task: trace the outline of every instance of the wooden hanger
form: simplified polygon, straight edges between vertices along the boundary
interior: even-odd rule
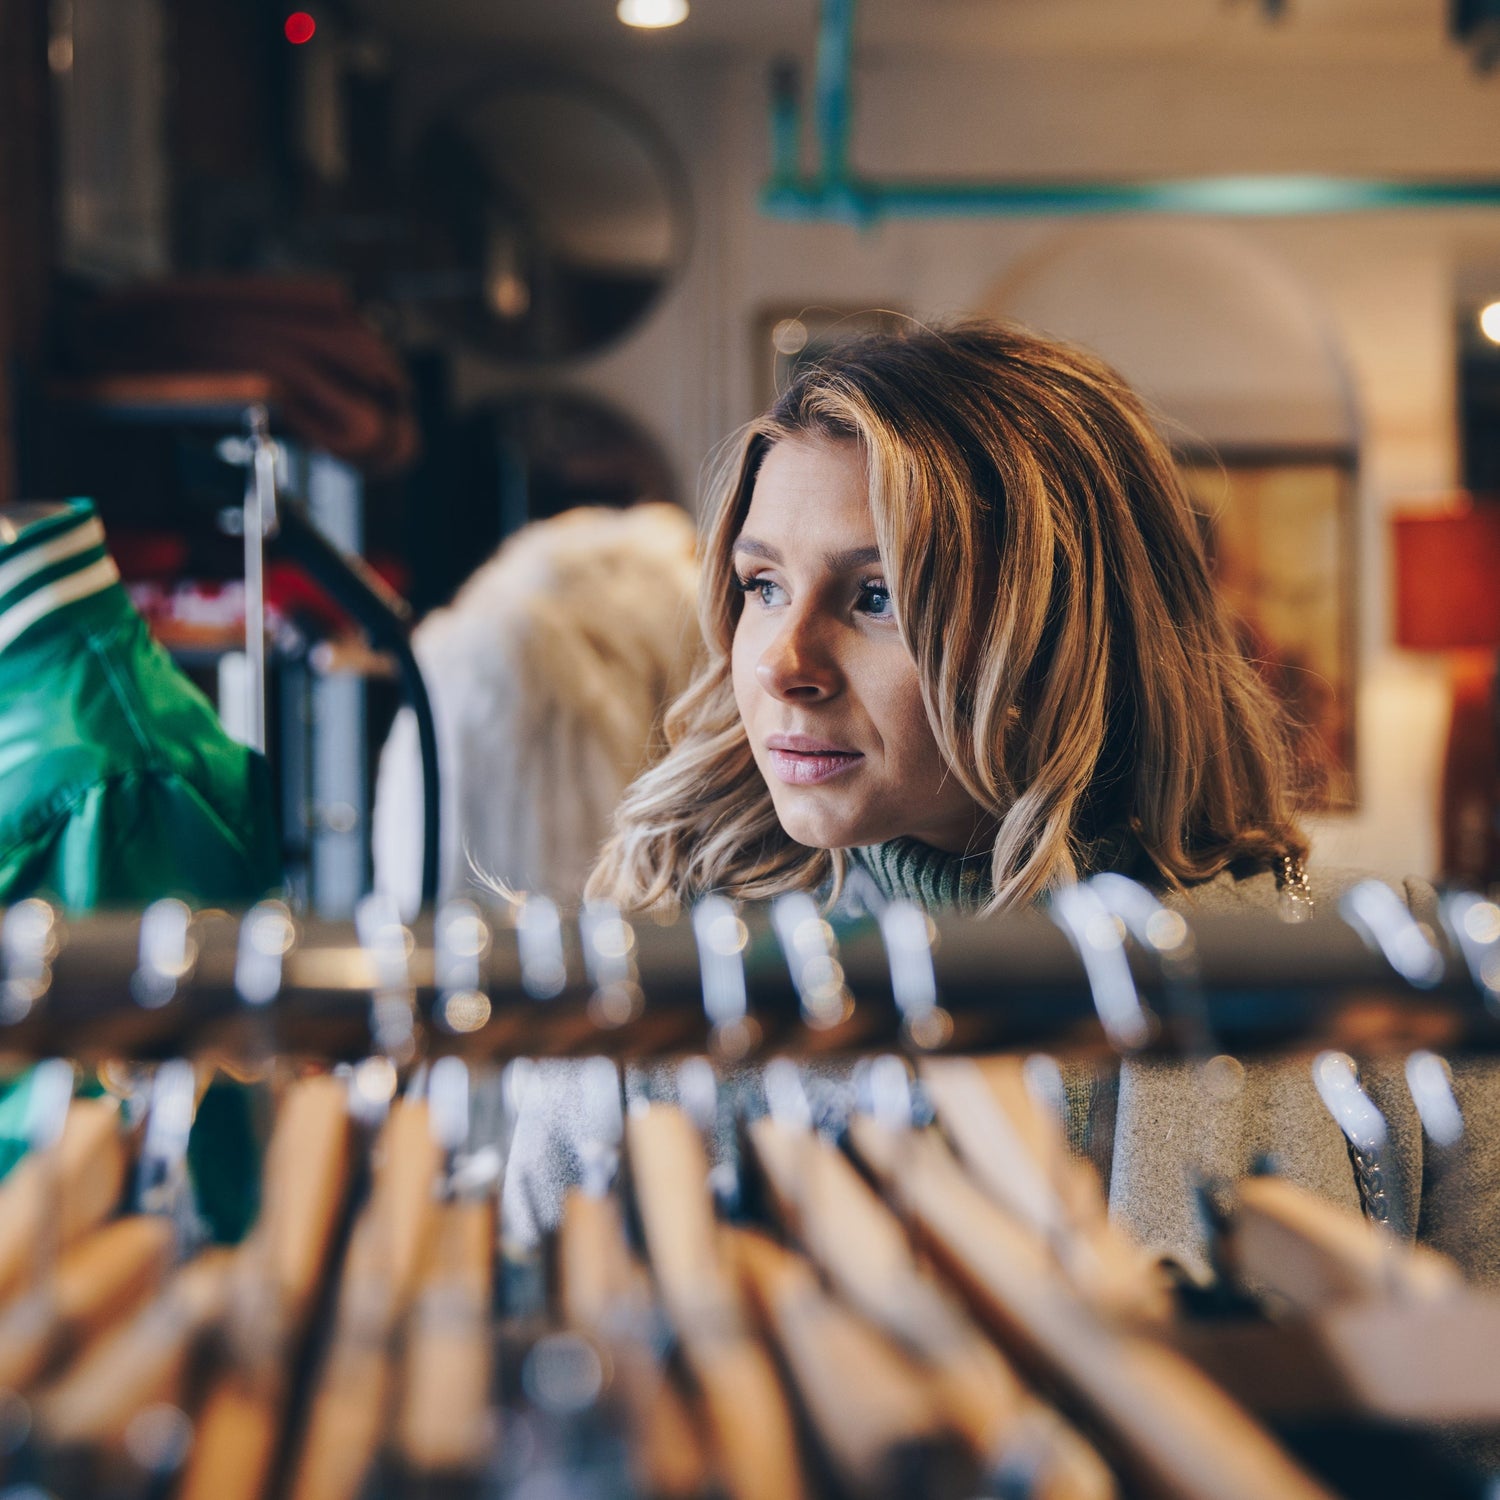
[[[959,1438],[920,1365],[849,1308],[826,1293],[807,1259],[746,1228],[724,1231],[761,1320],[777,1348],[820,1445],[841,1483],[854,1495],[876,1497],[973,1494],[978,1475],[968,1448]]]
[[[974,1184],[933,1131],[896,1132],[864,1115],[851,1121],[851,1138],[862,1160],[899,1204],[927,1250],[1017,1359],[1079,1404],[1114,1445],[1146,1493],[1175,1500],[1266,1500],[1327,1500],[1328,1492],[1296,1465],[1263,1428],[1184,1357],[1150,1338],[1112,1324],[1078,1296],[1041,1239],[998,1206]]]
[[[47,1372],[75,1356],[101,1334],[135,1311],[158,1289],[173,1259],[173,1226],[166,1218],[154,1215],[129,1215],[89,1232],[64,1252],[49,1282],[10,1304],[0,1315],[0,1389],[24,1394]]]
[[[653,1104],[628,1115],[625,1126],[631,1178],[651,1266],[665,1308],[699,1392],[723,1484],[734,1500],[799,1500],[807,1494],[789,1405],[767,1352],[750,1331],[736,1274],[724,1261],[708,1183],[708,1160],[696,1128],[678,1107]]]
[[[1273,1295],[1282,1305],[1306,1313],[1320,1313],[1345,1302],[1375,1299],[1427,1302],[1460,1293],[1464,1284],[1457,1265],[1432,1249],[1399,1242],[1393,1234],[1277,1175],[1246,1177],[1236,1185],[1232,1215],[1222,1242],[1226,1259],[1243,1285]]]
[[[494,1251],[497,1229],[494,1199],[487,1196],[477,1200],[445,1202],[437,1209],[430,1254],[418,1287],[407,1337],[403,1392],[396,1424],[396,1445],[407,1468],[416,1474],[457,1478],[480,1471],[494,1440],[489,1417],[491,1398],[491,1315]]]
[[[263,1165],[260,1219],[237,1258],[227,1314],[228,1358],[215,1375],[197,1419],[193,1448],[177,1494],[179,1500],[256,1500],[266,1493],[283,1428],[290,1367],[300,1352],[315,1303],[328,1274],[351,1179],[352,1131],[344,1082],[325,1075],[314,1075],[289,1084],[279,1102]]]
[[[557,1236],[555,1265],[559,1312],[567,1325],[585,1334],[607,1352],[614,1371],[613,1386],[627,1412],[633,1435],[631,1461],[639,1492],[664,1500],[691,1500],[708,1489],[710,1465],[699,1421],[682,1393],[651,1347],[648,1334],[655,1317],[649,1277],[628,1246],[620,1206],[613,1195],[592,1194],[576,1187],[567,1192]]]
[[[1081,1294],[1110,1317],[1160,1323],[1170,1317],[1169,1289],[1155,1258],[1136,1245],[1109,1221],[1105,1199],[1091,1167],[1068,1152],[1058,1121],[1040,1108],[1025,1081],[1023,1061],[1016,1057],[996,1056],[983,1059],[927,1059],[919,1072],[934,1105],[939,1123],[972,1176],[1004,1209],[1049,1243]]]
[[[986,1471],[1004,1470],[1007,1453],[1023,1452],[1035,1489],[1053,1500],[1102,1500],[1116,1492],[1109,1469],[1079,1434],[1033,1396],[992,1343],[975,1326],[939,1283],[919,1267],[903,1225],[835,1145],[811,1131],[798,1131],[767,1115],[750,1124],[748,1138],[782,1225],[799,1240],[839,1294],[923,1364],[925,1382],[948,1421],[963,1436],[974,1463]]]
[[[506,1103],[504,1086],[478,1102],[469,1068],[462,1059],[450,1056],[432,1062],[425,1081],[429,1121],[442,1158],[436,1211],[429,1251],[406,1328],[402,1390],[396,1421],[395,1447],[405,1471],[423,1488],[474,1480],[494,1450],[500,1432],[491,1418],[494,1337],[491,1322],[500,1187],[517,1106]],[[468,907],[439,916],[439,928],[451,926],[456,918],[472,927],[477,915]],[[617,1084],[611,1067],[612,1102],[617,1101]]]
[[[1278,1317],[1219,1324],[1209,1330],[1183,1324],[1175,1333],[1178,1344],[1239,1398],[1267,1415],[1360,1416],[1410,1425],[1493,1427],[1500,1424],[1500,1296],[1465,1285],[1454,1263],[1424,1247],[1408,1245],[1357,1215],[1278,1177],[1254,1177],[1240,1182],[1222,1238],[1225,1267],[1252,1292],[1273,1295]]]
[[[327,1075],[313,1075],[293,1082],[280,1099],[263,1169],[262,1215],[266,1233],[265,1258],[289,1327],[303,1328],[325,1281],[337,1231],[345,1208],[352,1176],[353,1131],[344,1081]]]
[[[202,1339],[217,1323],[224,1311],[233,1250],[210,1248],[173,1274],[160,1294],[120,1328],[95,1344],[52,1386],[39,1395],[35,1404],[37,1429],[51,1449],[83,1448],[114,1451],[122,1448],[129,1421],[144,1408],[155,1403],[186,1404],[185,1382]]]
[[[126,1183],[131,1157],[130,1146],[121,1131],[117,1101],[112,1098],[73,1099],[57,1145],[23,1158],[0,1188],[0,1301],[16,1294],[28,1281],[36,1262],[38,1244],[48,1240],[59,1254],[105,1221],[118,1206]]]
[[[308,1424],[295,1461],[288,1493],[295,1500],[354,1500],[381,1445],[395,1388],[393,1340],[409,1308],[426,1255],[436,1209],[434,1190],[442,1160],[423,1102],[405,1099],[394,1104],[378,1138],[371,1195],[354,1225],[341,1271],[334,1330],[326,1359],[317,1374]]]

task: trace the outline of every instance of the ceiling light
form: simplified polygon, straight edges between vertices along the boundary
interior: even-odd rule
[[[620,22],[635,27],[649,29],[661,29],[679,24],[687,17],[689,8],[688,0],[618,0],[617,13]]]
[[[1480,311],[1478,320],[1482,332],[1491,342],[1500,344],[1500,301],[1492,301]]]

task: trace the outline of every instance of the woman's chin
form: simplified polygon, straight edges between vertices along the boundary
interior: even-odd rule
[[[778,817],[784,832],[794,842],[813,849],[840,849],[881,842],[884,835],[879,831],[870,832],[868,822],[832,815],[824,809],[790,808],[777,807]]]

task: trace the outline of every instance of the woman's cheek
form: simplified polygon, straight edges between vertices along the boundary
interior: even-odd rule
[[[941,758],[930,729],[915,666],[902,647],[899,652],[899,660],[882,662],[878,673],[871,673],[868,679],[867,709],[889,759],[915,772],[930,762],[941,764]]]
[[[752,632],[742,616],[731,645],[731,684],[742,724],[749,730],[753,713],[760,691],[755,671],[757,655],[750,637]]]

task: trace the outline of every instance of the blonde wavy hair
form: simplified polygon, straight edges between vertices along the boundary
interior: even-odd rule
[[[704,515],[699,606],[707,657],[665,718],[666,753],[628,788],[587,891],[629,909],[668,912],[710,890],[755,900],[793,889],[839,888],[844,855],[795,843],[782,831],[735,706],[729,653],[744,595],[735,589],[731,556],[764,455],[790,436],[854,439],[865,460],[873,524],[903,638],[916,663],[932,731],[956,778],[997,823],[988,911],[1020,904],[1102,867],[1133,868],[1171,888],[1210,878],[1229,865],[1264,866],[1307,851],[1295,818],[1291,751],[1281,711],[1237,646],[1233,625],[1211,583],[1197,523],[1172,456],[1140,401],[1108,366],[1089,354],[1005,325],[975,322],[861,338],[802,370],[770,410],[726,446],[711,482]]]

